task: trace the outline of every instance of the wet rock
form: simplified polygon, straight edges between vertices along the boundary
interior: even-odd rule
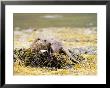
[[[80,47],[82,48],[78,48],[68,49],[72,52],[70,53],[79,54],[95,54],[93,55],[97,54],[96,47]]]
[[[44,67],[59,68],[57,69],[62,68],[66,66],[67,66],[67,65],[72,63],[73,62],[69,61],[68,56],[62,54],[56,53],[54,53],[50,55],[46,52],[42,53],[43,52],[39,52],[33,51],[33,50],[29,48],[30,49],[15,49],[14,52],[14,64],[16,61],[20,61],[19,65],[21,65],[22,67],[22,65],[26,66],[37,67]]]

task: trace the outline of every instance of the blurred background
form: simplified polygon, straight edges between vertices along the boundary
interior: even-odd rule
[[[40,14],[36,13],[38,14],[34,13],[14,13],[13,16],[14,20],[13,21],[14,25],[12,26],[14,26],[14,30],[18,29],[23,30],[21,29],[34,28],[39,28],[54,27],[79,27],[77,28],[82,27],[86,27],[84,28],[91,27],[96,27],[97,25],[97,14],[95,13],[68,13],[70,14],[66,13],[40,13],[42,14],[38,13]]]

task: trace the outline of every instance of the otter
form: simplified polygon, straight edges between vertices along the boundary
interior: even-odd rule
[[[54,52],[53,51],[53,50],[51,46],[51,43],[46,40],[43,40],[39,38],[37,38],[37,40],[36,38],[32,44],[31,44],[30,48],[33,50],[38,51],[36,52],[43,51],[41,52],[47,51],[49,54]]]
[[[35,39],[31,46],[30,46],[32,50],[36,50],[34,51],[44,53],[46,52],[51,59],[51,54],[53,53],[57,53],[67,55],[69,57],[70,57],[71,60],[77,63],[79,63],[79,61],[75,60],[77,59],[73,57],[67,48],[63,47],[61,42],[60,42],[56,40],[51,39],[53,40],[46,40],[45,38],[45,40],[38,38],[36,39]]]

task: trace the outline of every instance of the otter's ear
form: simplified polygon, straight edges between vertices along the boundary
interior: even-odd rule
[[[39,40],[41,39],[39,38],[38,38],[34,40],[34,43],[38,41]]]

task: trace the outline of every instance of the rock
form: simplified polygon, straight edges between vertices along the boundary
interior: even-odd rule
[[[34,67],[44,67],[59,68],[57,69],[62,68],[66,66],[67,66],[67,65],[72,63],[73,62],[69,61],[68,56],[62,54],[56,53],[54,53],[49,56],[47,52],[42,52],[44,53],[38,52],[36,52],[32,50],[30,48],[28,49],[16,49],[13,51],[17,53],[14,53],[14,56],[17,56],[13,58],[16,60],[14,60],[14,64],[17,60],[18,61],[21,63],[19,65],[29,66]],[[50,58],[51,56],[51,60]]]
[[[97,54],[96,47],[80,47],[82,48],[78,48],[68,49],[72,52],[70,53],[79,54],[95,54],[93,55]]]

